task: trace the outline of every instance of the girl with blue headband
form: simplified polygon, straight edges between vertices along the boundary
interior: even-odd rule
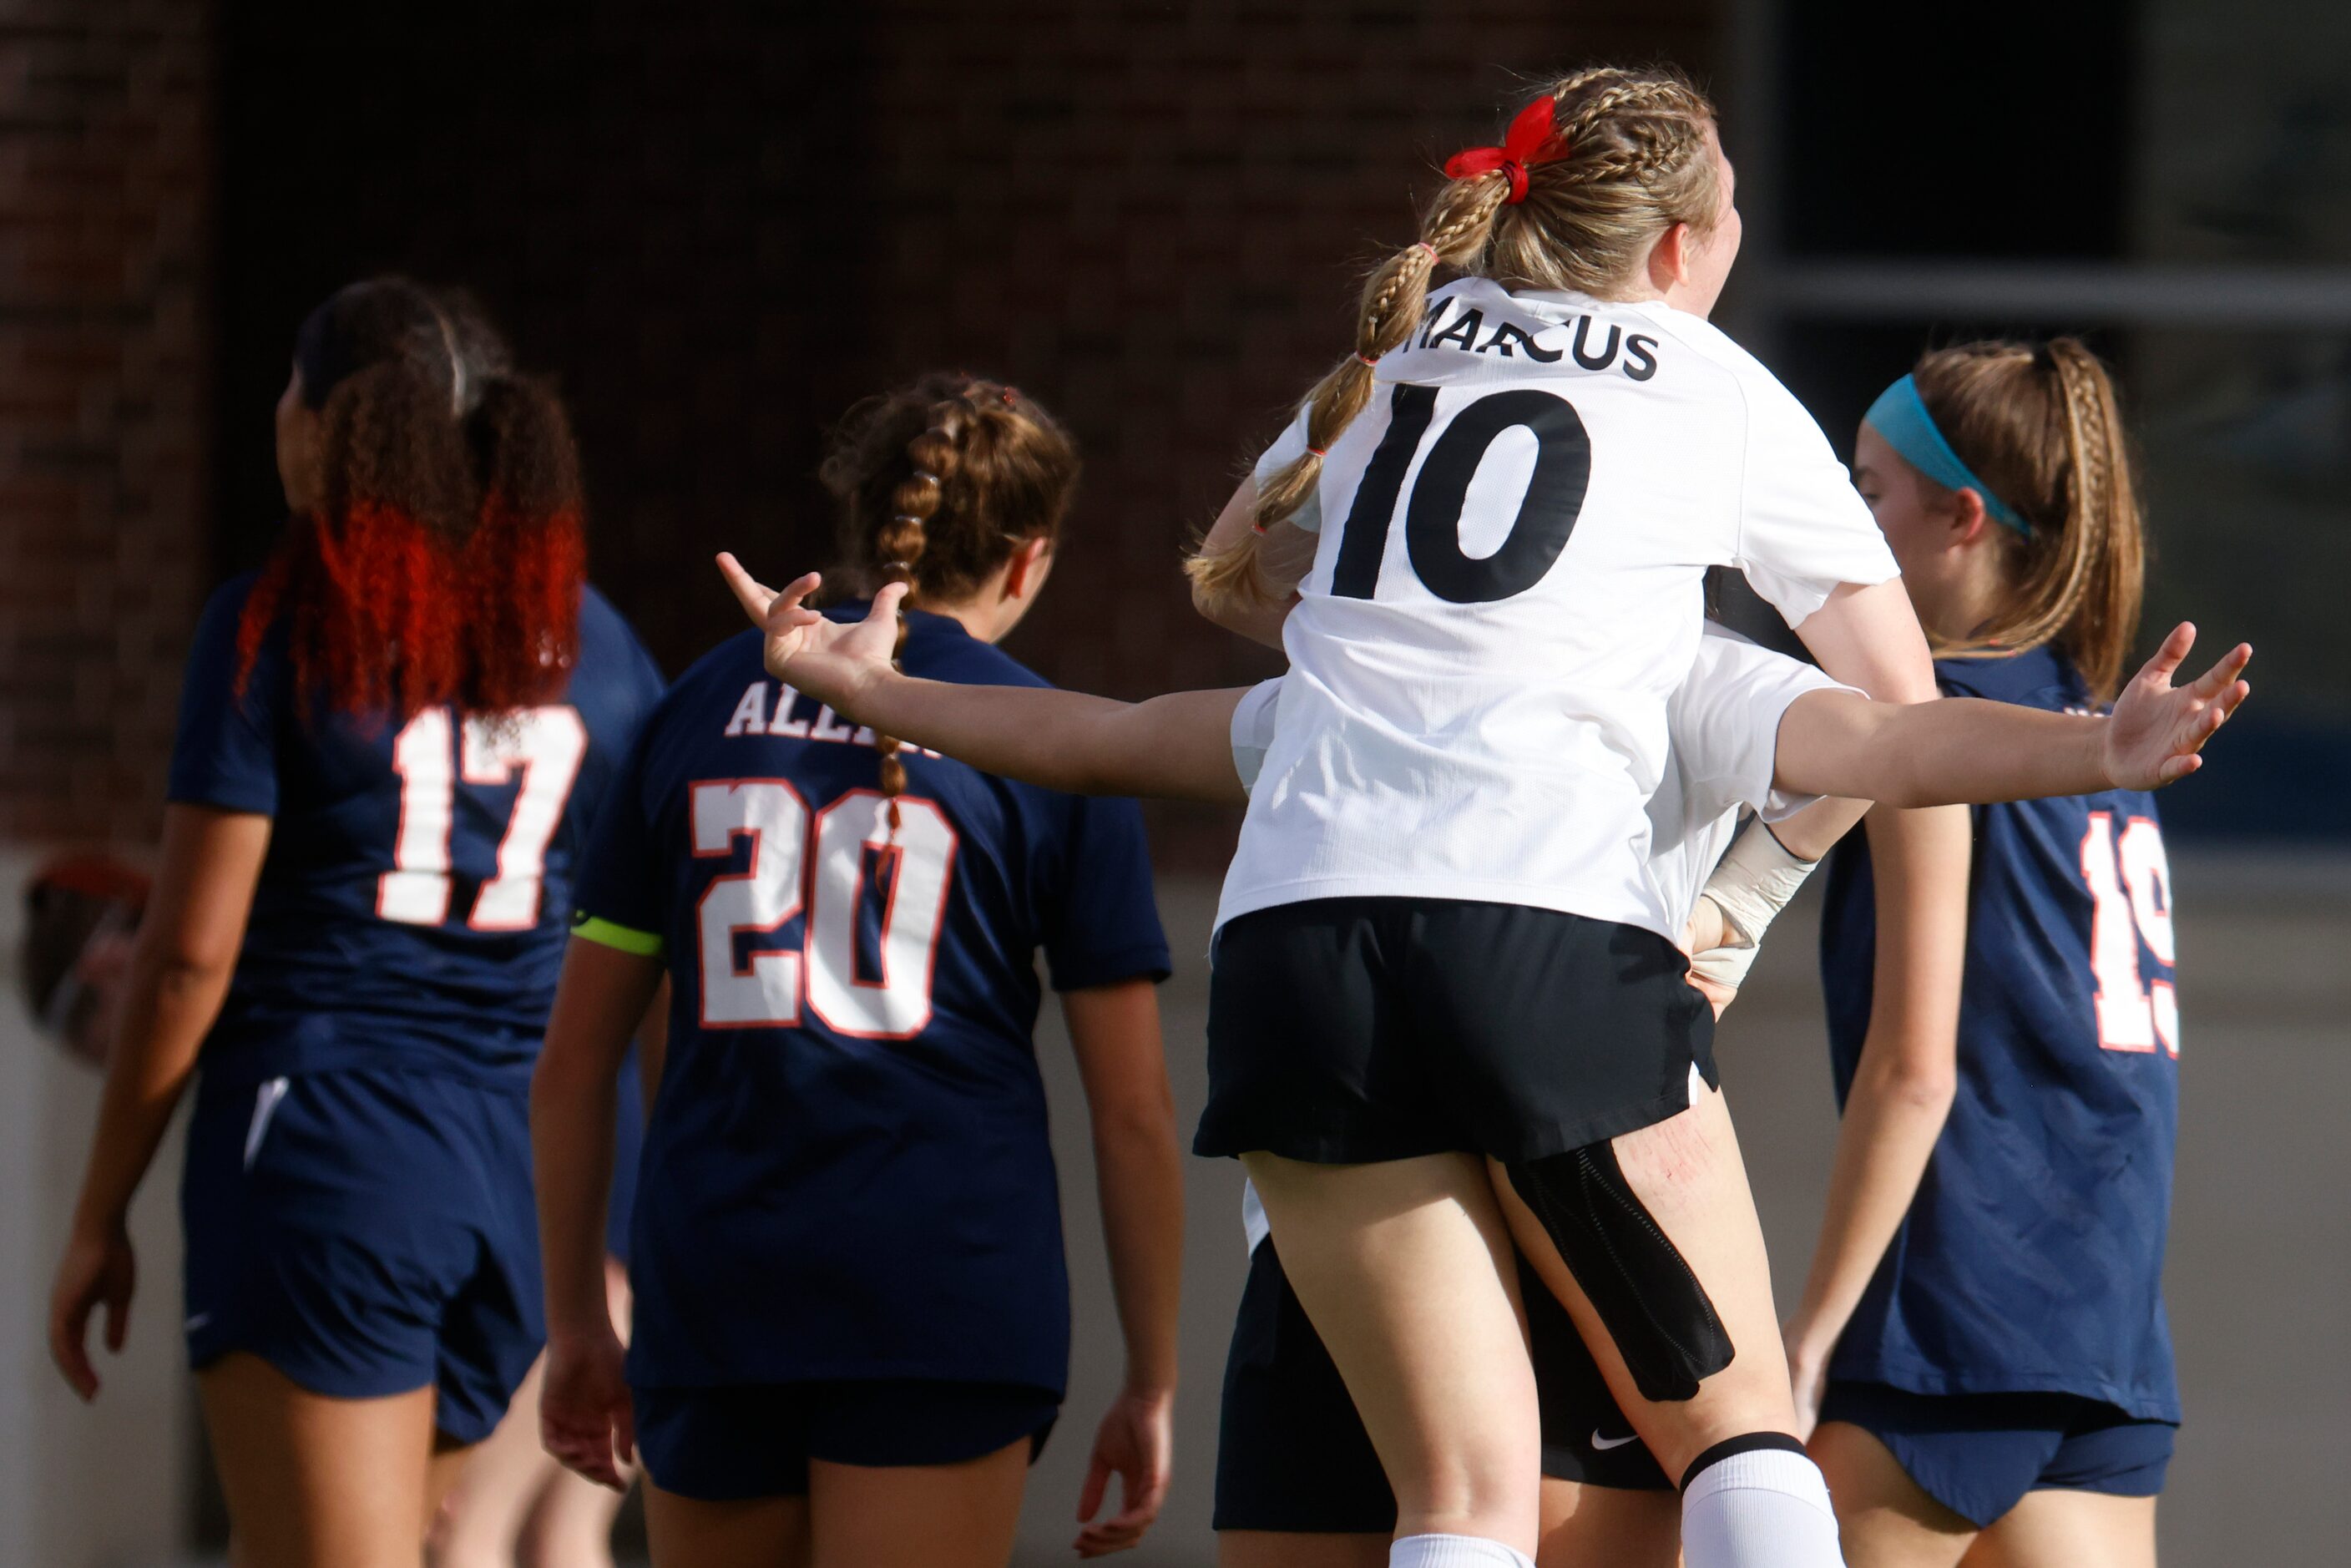
[[[1984,1534],[2002,1562],[2154,1564],[2154,1511],[2180,1414],[2160,1285],[2176,1124],[2180,1012],[2175,981],[2172,891],[2158,810],[2147,791],[2107,788],[2091,794],[1975,808],[1966,960],[1956,1036],[1874,1028],[1915,1002],[1921,980],[1899,952],[1882,961],[1869,846],[1852,840],[1831,858],[1822,939],[1834,1071],[1845,1113],[1820,1247],[1787,1337],[1801,1415],[1819,1414],[1811,1448],[1831,1483],[1848,1560],[1859,1568],[1949,1568]],[[2078,340],[1978,343],[1931,352],[1874,404],[1856,441],[1855,479],[1886,536],[1936,653],[1942,691],[2054,711],[2096,711],[2113,699],[2137,627],[2144,571],[2142,521],[2114,390],[2105,368]]]

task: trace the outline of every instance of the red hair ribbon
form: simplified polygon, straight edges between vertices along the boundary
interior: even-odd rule
[[[1474,178],[1499,169],[1508,177],[1510,188],[1505,204],[1521,203],[1528,192],[1528,167],[1565,157],[1568,148],[1556,142],[1553,128],[1555,102],[1547,93],[1536,98],[1516,115],[1507,130],[1502,146],[1468,149],[1448,159],[1444,171],[1453,180]]]

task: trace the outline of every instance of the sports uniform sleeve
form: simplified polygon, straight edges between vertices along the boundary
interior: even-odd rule
[[[1898,577],[1898,568],[1875,520],[1816,422],[1784,388],[1758,367],[1742,377],[1749,410],[1736,563],[1758,594],[1772,604],[1792,628],[1811,617],[1841,582],[1869,586]]]
[[[1152,871],[1140,806],[1129,799],[1080,798],[1072,800],[1066,840],[1061,849],[1062,883],[1042,941],[1051,983],[1056,991],[1081,989],[1137,978],[1164,980],[1171,971],[1170,953],[1155,904]]]
[[[660,956],[665,950],[659,872],[652,818],[646,804],[643,770],[656,726],[647,724],[633,742],[595,818],[574,889],[573,935],[642,956]]]
[[[1229,726],[1235,770],[1245,791],[1253,789],[1273,737],[1282,676],[1260,683],[1243,696],[1236,707]]]
[[[1742,806],[1759,811],[1768,822],[1780,821],[1805,808],[1819,797],[1786,793],[1772,788],[1779,728],[1788,708],[1797,697],[1813,690],[1849,690],[1811,665],[1761,647],[1709,622],[1689,674],[1667,703],[1668,733],[1676,765],[1687,781],[1687,812],[1693,821],[1708,820]]]
[[[278,800],[275,737],[279,706],[285,699],[286,672],[281,648],[273,641],[264,646],[242,695],[236,692],[238,627],[254,579],[246,576],[216,591],[203,612],[187,661],[167,790],[169,801],[275,816]]]
[[[1290,423],[1259,457],[1252,469],[1252,478],[1260,490],[1284,467],[1307,453],[1309,410],[1302,404]],[[1320,535],[1322,526],[1319,487],[1287,521],[1306,533]]]

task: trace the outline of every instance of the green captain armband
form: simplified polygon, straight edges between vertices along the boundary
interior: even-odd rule
[[[582,914],[577,919],[572,929],[572,936],[634,956],[657,958],[665,956],[665,943],[660,936],[626,927],[610,921]]]

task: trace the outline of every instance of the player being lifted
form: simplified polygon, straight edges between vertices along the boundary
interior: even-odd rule
[[[1839,674],[1900,698],[1933,695],[1926,650],[1882,539],[1817,430],[1771,377],[1702,321],[1735,252],[1737,224],[1708,107],[1677,79],[1600,70],[1562,82],[1520,115],[1503,146],[1464,156],[1423,228],[1367,285],[1355,355],[1316,391],[1267,487],[1270,553],[1254,544],[1255,486],[1245,484],[1209,542],[1201,591],[1283,637],[1293,671],[1228,887],[1211,995],[1211,1098],[1196,1148],[1246,1156],[1299,1291],[1340,1365],[1398,1497],[1396,1563],[1521,1562],[1537,1531],[1538,1425],[1507,1241],[1486,1160],[1505,1169],[1524,1248],[1568,1304],[1639,1432],[1684,1490],[1684,1545],[1694,1568],[1750,1562],[1761,1539],[1782,1563],[1837,1561],[1826,1493],[1798,1443],[1759,1232],[1711,1071],[1704,1004],[1684,985],[1661,900],[1645,874],[1646,803],[1662,768],[1665,699],[1695,652],[1703,567],[1738,563]],[[1279,563],[1313,547],[1297,597],[1252,589],[1260,553]],[[1450,287],[1423,314],[1428,272],[1442,258],[1485,274]]]
[[[1760,1228],[1711,1066],[1711,1018],[1684,977],[1660,895],[1646,876],[1646,801],[1664,768],[1665,699],[1692,663],[1706,568],[1737,565],[1837,678],[1891,701],[1933,697],[1932,666],[1889,552],[1815,424],[1769,373],[1705,321],[1735,259],[1740,226],[1710,104],[1676,76],[1598,68],[1555,82],[1517,113],[1500,144],[1457,156],[1419,230],[1364,286],[1351,354],[1315,389],[1258,483],[1243,483],[1196,561],[1197,598],[1223,623],[1283,642],[1294,677],[1226,886],[1210,998],[1210,1095],[1195,1149],[1242,1157],[1263,1196],[1284,1263],[1353,1394],[1398,1497],[1396,1565],[1522,1563],[1537,1531],[1538,1418],[1519,1330],[1510,1232],[1569,1308],[1636,1429],[1683,1492],[1683,1545],[1692,1568],[1773,1563],[1809,1568],[1839,1561],[1827,1493],[1797,1438]],[[1959,815],[1888,818],[1889,862],[1933,888],[1964,852]],[[1958,891],[1923,936],[1959,955]],[[1429,294],[1440,263],[1469,275]]]
[[[632,1443],[642,1453],[655,1561],[696,1568],[811,1561],[819,1568],[992,1568],[1008,1560],[1029,1461],[1060,1412],[1071,1342],[1061,1218],[1035,1044],[1040,946],[1063,1005],[1092,1113],[1104,1224],[1128,1354],[1126,1386],[1098,1429],[1080,1516],[1092,1519],[1113,1471],[1123,1478],[1120,1511],[1081,1529],[1083,1555],[1134,1545],[1156,1512],[1168,1474],[1181,1235],[1181,1173],[1154,991],[1168,968],[1139,810],[1131,802],[1082,800],[915,751],[769,679],[755,633],[709,653],[662,701],[599,829],[534,1103],[551,1331],[544,1421],[549,1447],[582,1472],[608,1479]],[[1000,383],[935,374],[852,411],[823,470],[841,509],[843,556],[893,599],[913,586],[903,645],[905,667],[945,684],[1042,685],[997,648],[1043,590],[1079,468],[1068,434],[1038,404]],[[674,1016],[643,1162],[634,1239],[635,1332],[625,1366],[602,1304],[603,1204],[614,1084],[627,1029],[666,972],[674,978]]]
[[[493,1428],[543,1343],[525,1096],[560,962],[574,862],[586,821],[662,683],[625,623],[585,581],[577,458],[565,413],[545,385],[515,372],[502,341],[465,302],[390,277],[344,287],[302,323],[277,425],[277,460],[291,518],[266,568],[222,588],[205,609],[188,663],[155,887],[135,946],[93,1146],[51,1305],[52,1354],[85,1398],[99,1386],[84,1342],[98,1306],[117,1348],[134,1281],[124,1216],[180,1097],[201,1068],[183,1179],[188,1347],[242,1564],[415,1567],[426,1521],[470,1447]]]
[[[1982,1531],[2002,1563],[2152,1568],[2155,1510],[2180,1410],[2160,1285],[2176,1128],[2179,1031],[2170,877],[2155,802],[2133,780],[1977,810],[1958,1048],[1908,1056],[1882,1050],[1876,997],[1901,998],[1877,961],[1871,854],[1855,845],[1832,862],[1822,936],[1834,1067],[1845,1111],[1823,1233],[1788,1342],[1802,1407],[1821,1411],[1813,1447],[1832,1483],[1848,1554],[1858,1568],[1949,1568]],[[2144,539],[2124,429],[2105,370],[2077,341],[1979,343],[1931,352],[1877,401],[1858,434],[1856,479],[1888,538],[1938,653],[1942,689],[2032,712],[2088,713],[2113,700],[2140,617]]]
[[[1651,870],[1677,924],[1696,913],[1704,947],[1726,939],[1749,956],[1771,913],[1792,894],[1808,862],[1780,849],[1781,836],[1802,856],[1818,855],[1859,813],[1855,801],[1823,802],[1771,831],[1750,826],[1737,855],[1715,870],[1742,803],[1776,821],[1803,803],[1774,789],[1873,793],[1895,803],[1932,804],[1963,794],[1997,798],[2125,779],[2154,785],[2194,770],[2199,747],[2247,693],[2238,677],[2251,651],[2239,647],[2192,686],[2172,690],[2168,680],[2193,635],[2183,626],[2139,674],[2113,722],[1965,702],[1904,707],[1869,703],[1803,664],[1713,632],[1670,703],[1671,768],[1651,803]],[[806,696],[988,771],[1073,791],[1238,802],[1247,800],[1272,741],[1276,710],[1290,677],[1248,688],[1182,693],[1133,706],[1062,691],[949,685],[898,674],[891,665],[899,590],[884,588],[864,621],[828,620],[805,608],[813,575],[775,595],[726,557],[720,563],[748,616],[766,632],[768,668]],[[1395,1509],[1356,1416],[1261,1232],[1251,1228],[1252,1269],[1227,1376],[1217,1486],[1220,1547],[1228,1568],[1301,1561],[1300,1531],[1343,1537],[1315,1547],[1332,1566],[1380,1561]],[[1634,1493],[1667,1484],[1645,1448],[1632,1446],[1614,1401],[1554,1305],[1526,1301],[1543,1404],[1543,1563],[1674,1561],[1675,1522]]]

